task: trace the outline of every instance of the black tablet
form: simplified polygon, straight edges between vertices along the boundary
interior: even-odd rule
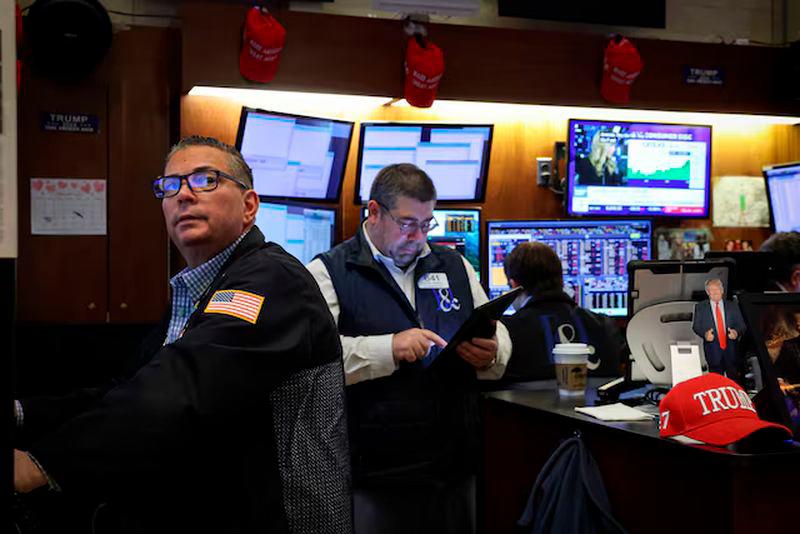
[[[521,286],[519,286],[489,301],[474,309],[472,313],[451,338],[446,346],[437,357],[434,363],[444,361],[457,355],[455,349],[461,342],[470,340],[474,338],[492,338],[495,333],[495,321],[502,317],[503,313],[524,290]]]

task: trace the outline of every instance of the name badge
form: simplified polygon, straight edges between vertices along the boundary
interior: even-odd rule
[[[417,284],[419,289],[445,289],[449,288],[449,282],[446,273],[427,273],[420,277]]]

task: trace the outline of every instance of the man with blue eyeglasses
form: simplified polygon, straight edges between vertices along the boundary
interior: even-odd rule
[[[32,444],[26,451],[15,451],[15,489],[23,493],[48,484],[52,489],[106,501],[111,512],[104,523],[111,531],[128,533],[185,532],[244,533],[303,532],[351,533],[350,471],[344,410],[344,377],[338,332],[316,283],[300,263],[274,243],[267,243],[254,222],[258,203],[250,170],[237,150],[212,138],[188,137],[171,149],[163,175],[152,182],[154,196],[160,200],[168,233],[188,266],[171,279],[172,303],[162,323],[143,344],[142,359],[128,377],[110,386],[57,399],[22,399],[16,406],[19,432]]]
[[[433,215],[437,195],[429,175],[412,164],[394,164],[380,170],[371,188],[367,218],[355,236],[308,263],[337,322],[343,347],[354,476],[354,521],[357,534],[412,533],[469,533],[475,530],[475,471],[480,462],[475,453],[479,439],[475,378],[496,380],[502,376],[512,348],[506,328],[498,323],[496,335],[490,339],[475,338],[455,348],[468,372],[449,377],[441,366],[431,365],[473,308],[487,301],[472,266],[456,251],[427,242],[427,233],[438,224]]]

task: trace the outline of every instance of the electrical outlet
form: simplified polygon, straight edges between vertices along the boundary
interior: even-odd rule
[[[537,185],[541,186],[545,186],[549,185],[552,171],[552,157],[537,157],[536,160],[537,167],[536,168]]]

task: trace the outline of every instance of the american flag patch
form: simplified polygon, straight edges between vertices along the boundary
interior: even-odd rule
[[[204,311],[206,313],[215,313],[224,314],[239,318],[255,324],[258,318],[264,299],[264,297],[244,291],[238,290],[219,290],[214,293]]]

